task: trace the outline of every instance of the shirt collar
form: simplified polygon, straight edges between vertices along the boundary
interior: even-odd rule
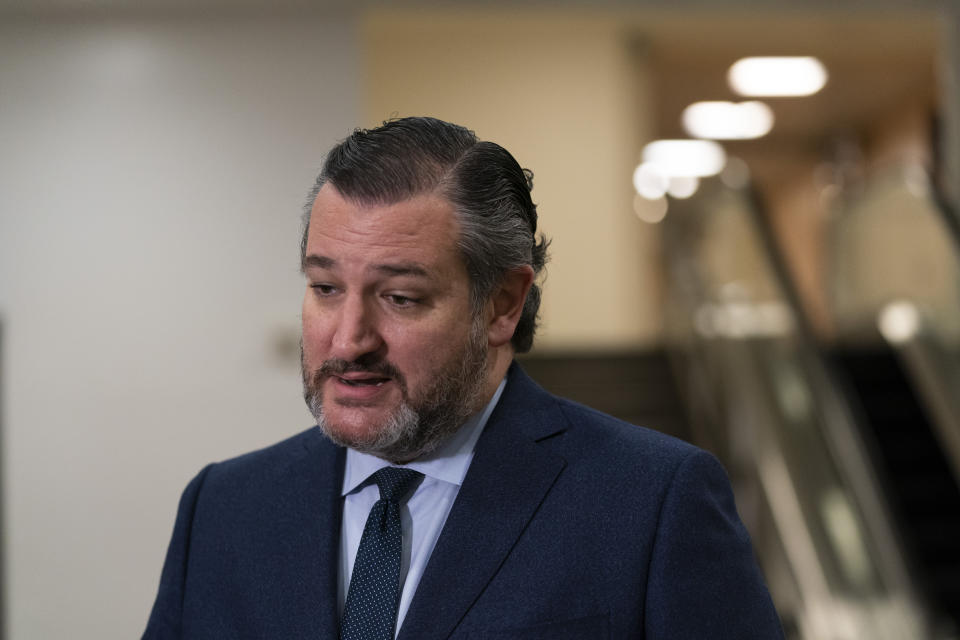
[[[425,456],[404,465],[395,465],[378,457],[351,449],[347,449],[342,490],[344,496],[354,491],[379,469],[389,466],[398,466],[415,470],[427,476],[452,484],[461,485],[471,462],[476,444],[493,410],[498,402],[506,383],[504,378],[487,404],[481,411],[474,414],[445,442],[436,450]]]

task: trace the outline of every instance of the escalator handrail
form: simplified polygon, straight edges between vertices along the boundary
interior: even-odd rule
[[[844,462],[837,466],[846,483],[852,490],[877,546],[882,573],[890,586],[907,593],[915,593],[917,589],[899,550],[902,546],[890,507],[876,489],[881,485],[877,474],[865,454],[867,447],[862,438],[849,404],[839,391],[843,387],[837,374],[817,346],[815,335],[781,250],[776,240],[764,202],[752,184],[746,192],[750,220],[757,232],[763,252],[772,268],[774,278],[796,321],[796,335],[803,368],[818,400],[816,405],[821,415],[818,424],[831,427],[823,429],[823,434],[835,459]]]

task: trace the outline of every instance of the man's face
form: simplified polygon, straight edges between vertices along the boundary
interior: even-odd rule
[[[470,300],[470,281],[457,246],[458,228],[450,203],[437,195],[422,195],[391,205],[360,205],[345,199],[328,183],[320,191],[312,207],[304,265],[307,287],[303,304],[303,370],[305,397],[320,426],[335,442],[397,462],[406,462],[436,447],[479,408],[486,379],[487,342],[481,314],[474,314]]]

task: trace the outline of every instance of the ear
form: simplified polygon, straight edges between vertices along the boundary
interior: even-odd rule
[[[496,348],[509,343],[520,318],[527,295],[534,280],[535,275],[532,268],[527,264],[507,272],[492,294],[488,303],[488,321],[487,328],[489,345]]]

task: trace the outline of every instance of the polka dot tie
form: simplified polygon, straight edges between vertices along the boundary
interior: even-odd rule
[[[341,640],[393,640],[400,593],[402,536],[400,514],[400,504],[415,482],[422,474],[413,470],[388,467],[375,472],[372,477],[379,487],[380,498],[372,507],[364,528],[354,565],[341,624]]]

